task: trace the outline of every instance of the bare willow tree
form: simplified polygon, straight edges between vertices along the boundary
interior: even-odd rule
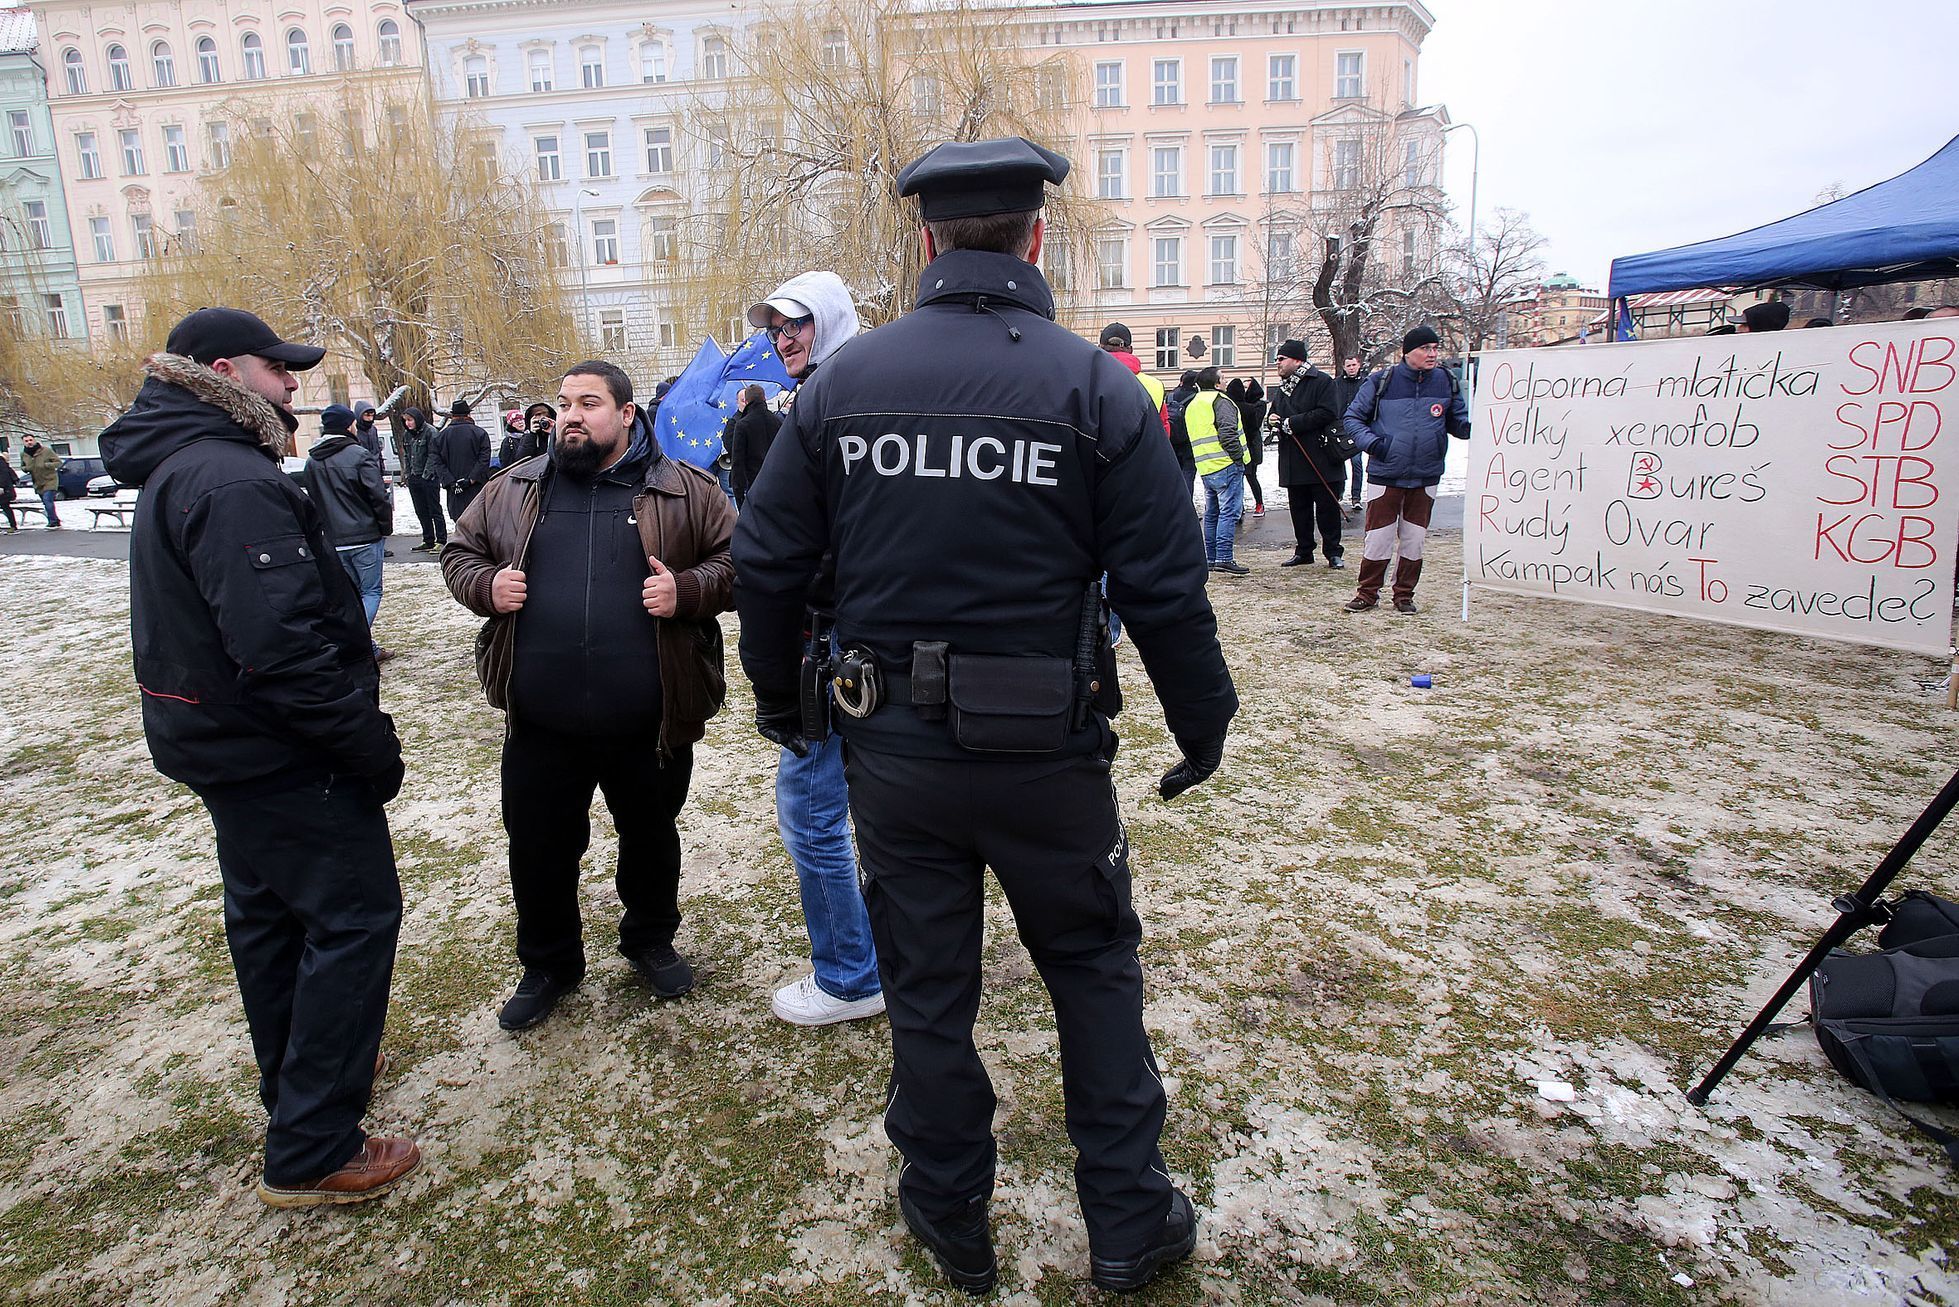
[[[427,403],[433,393],[529,392],[551,379],[577,351],[577,334],[566,288],[547,258],[548,213],[526,178],[504,175],[493,141],[476,124],[436,118],[426,97],[408,90],[350,84],[328,112],[318,101],[296,102],[273,114],[257,104],[229,120],[235,147],[229,164],[203,180],[202,206],[193,230],[175,232],[144,278],[149,312],[168,322],[183,308],[216,302],[249,305],[279,328],[352,354],[378,400],[405,386],[410,402]]]
[[[704,181],[705,202],[677,221],[677,238],[658,281],[686,320],[724,322],[788,276],[816,264],[837,271],[858,295],[860,314],[875,326],[911,308],[923,262],[914,201],[899,196],[897,178],[903,167],[938,143],[1020,135],[1066,152],[1068,99],[1075,81],[1066,55],[1028,48],[1009,9],[962,0],[922,8],[906,0],[830,0],[766,10],[733,78],[697,94],[689,129]],[[1049,226],[1059,239],[1049,265],[1078,265],[1091,227],[1071,186],[1049,204]]]
[[[1498,334],[1503,319],[1543,281],[1545,239],[1531,227],[1527,215],[1515,209],[1498,208],[1490,225],[1478,234],[1474,250],[1461,243],[1448,252],[1454,266],[1444,288],[1442,318],[1465,351],[1479,351],[1490,337]]]

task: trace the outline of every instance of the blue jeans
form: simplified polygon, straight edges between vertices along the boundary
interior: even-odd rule
[[[797,871],[817,986],[833,998],[852,1002],[879,993],[880,981],[868,914],[859,885],[857,861],[848,821],[848,802],[841,737],[833,735],[819,743],[812,741],[808,757],[800,758],[785,748],[781,753],[776,783],[777,815],[781,837]]]
[[[372,628],[382,596],[382,576],[385,553],[385,540],[378,540],[369,545],[336,548],[336,552],[343,569],[354,583],[359,592],[367,623]]]
[[[1349,495],[1350,501],[1358,503],[1361,499],[1364,482],[1364,472],[1363,465],[1364,455],[1356,453],[1351,460],[1351,475],[1349,485]]]
[[[1207,563],[1232,562],[1236,529],[1242,516],[1244,489],[1243,471],[1241,465],[1234,463],[1203,477],[1205,488],[1204,535]]]
[[[731,505],[735,505],[736,501],[732,486],[731,469],[722,467],[717,460],[713,470],[723,493],[728,498]]]
[[[43,490],[37,492],[43,505],[48,527],[55,527],[60,525],[56,510],[56,504],[57,492],[53,490]]]

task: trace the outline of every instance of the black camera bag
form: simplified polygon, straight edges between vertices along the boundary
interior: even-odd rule
[[[1959,934],[1959,903],[1923,891],[1911,890],[1887,906],[1891,917],[1878,936],[1879,948],[1892,949],[1947,935]]]

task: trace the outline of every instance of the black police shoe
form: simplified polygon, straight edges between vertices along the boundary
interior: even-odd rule
[[[526,969],[513,996],[505,1003],[498,1015],[498,1023],[505,1031],[521,1031],[538,1025],[550,1015],[560,998],[577,987],[583,975],[561,980],[534,969]]]
[[[1313,562],[1313,557],[1309,554],[1296,553],[1280,563],[1281,567],[1290,567],[1308,565]]]
[[[927,1220],[902,1190],[899,1196],[900,1210],[906,1225],[915,1238],[928,1249],[951,1283],[970,1294],[979,1295],[990,1292],[995,1284],[998,1266],[992,1244],[987,1200],[984,1196],[971,1198],[963,1211],[935,1225]]]
[[[690,992],[696,983],[692,966],[668,944],[635,951],[620,950],[656,996],[663,998],[677,998]]]
[[[1091,1258],[1092,1281],[1098,1288],[1118,1292],[1129,1292],[1141,1289],[1167,1267],[1189,1255],[1195,1246],[1197,1219],[1189,1199],[1180,1191],[1173,1190],[1170,1208],[1156,1238],[1140,1252],[1128,1258],[1114,1259],[1095,1256]]]

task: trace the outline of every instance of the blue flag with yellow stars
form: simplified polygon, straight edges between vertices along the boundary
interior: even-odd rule
[[[735,415],[735,395],[747,384],[759,384],[772,392],[794,387],[765,331],[758,331],[727,354],[710,336],[662,400],[655,415],[654,430],[664,454],[711,471],[723,450],[722,435],[728,420]]]

